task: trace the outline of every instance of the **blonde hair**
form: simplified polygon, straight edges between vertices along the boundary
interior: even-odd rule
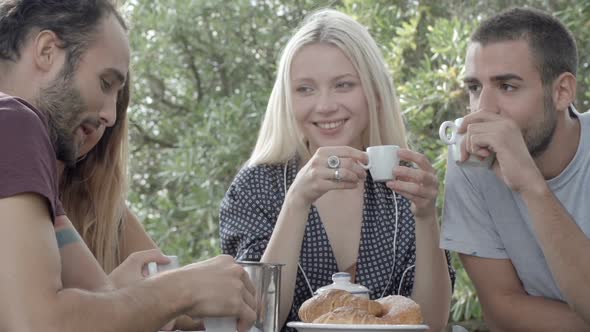
[[[392,144],[407,147],[404,125],[392,79],[378,46],[365,27],[344,13],[330,9],[324,9],[313,13],[305,19],[284,48],[278,65],[277,76],[271,94],[255,147],[247,164],[251,165],[283,163],[297,156],[307,159],[310,155],[305,138],[299,130],[293,114],[292,108],[290,74],[292,60],[298,51],[309,44],[324,43],[338,47],[349,59],[359,74],[369,110],[369,126],[362,136],[363,147]]]
[[[127,191],[127,169],[128,123],[126,113],[130,98],[130,80],[128,76],[126,85],[119,93],[116,106],[117,120],[114,126],[106,129],[103,136],[95,147],[88,152],[84,159],[78,162],[75,166],[66,168],[61,178],[60,187],[61,198],[65,211],[89,248],[105,272],[109,273],[120,264],[119,250],[120,234],[125,221],[125,199]]]

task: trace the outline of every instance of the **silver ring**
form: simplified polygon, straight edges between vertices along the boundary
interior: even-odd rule
[[[333,169],[335,169],[339,168],[340,164],[340,158],[337,156],[335,155],[331,155],[327,158],[327,162],[328,168]]]
[[[334,175],[334,181],[336,182],[340,182],[342,178],[340,173],[340,169],[338,167],[336,170],[335,168]]]

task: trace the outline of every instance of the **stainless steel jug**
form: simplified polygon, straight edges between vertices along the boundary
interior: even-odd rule
[[[280,286],[281,282],[281,269],[284,264],[277,264],[243,261],[237,261],[245,269],[256,288],[256,298],[258,305],[256,312],[257,318],[255,323],[250,332],[277,332],[280,330],[279,321]]]

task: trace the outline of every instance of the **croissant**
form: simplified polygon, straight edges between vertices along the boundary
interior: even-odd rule
[[[382,323],[382,319],[370,314],[366,311],[357,309],[350,307],[341,307],[333,310],[320,316],[313,321],[313,323],[318,324],[387,324],[383,322]]]
[[[322,315],[330,312],[337,308],[344,307],[348,307],[364,311],[373,316],[381,316],[382,312],[382,305],[375,301],[353,295],[350,293],[343,290],[334,289],[330,289],[305,301],[299,309],[299,317],[304,322],[313,322],[314,320]]]

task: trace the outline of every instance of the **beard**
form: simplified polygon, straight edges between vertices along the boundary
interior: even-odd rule
[[[79,146],[75,139],[75,130],[80,126],[81,122],[80,118],[85,108],[83,99],[79,90],[73,84],[73,78],[65,72],[62,73],[47,86],[41,89],[37,102],[37,107],[48,115],[49,131],[56,154],[57,159],[69,166],[75,164],[78,154]]]
[[[544,107],[543,118],[533,126],[526,129],[523,134],[527,147],[532,157],[535,158],[539,156],[544,152],[545,152],[552,140],[557,124],[557,113],[552,97],[551,91],[547,89],[544,93]]]

